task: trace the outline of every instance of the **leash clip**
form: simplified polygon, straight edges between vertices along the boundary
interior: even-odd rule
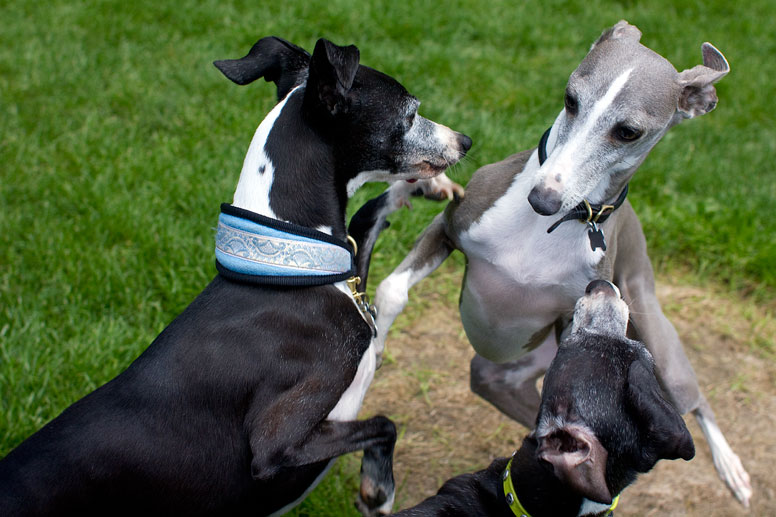
[[[353,296],[357,306],[365,320],[372,330],[373,336],[376,337],[377,333],[376,323],[377,311],[375,306],[371,304],[368,295],[364,292],[360,292],[357,288],[361,282],[361,278],[358,276],[352,276],[345,281]]]

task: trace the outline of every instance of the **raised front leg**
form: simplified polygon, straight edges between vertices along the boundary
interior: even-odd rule
[[[539,347],[517,361],[502,363],[494,363],[477,354],[471,361],[470,381],[472,391],[488,401],[505,414],[530,430],[534,428],[541,400],[536,384],[538,379],[545,373],[556,353],[557,349],[555,334],[551,332]]]
[[[711,450],[713,461],[718,474],[739,501],[748,508],[752,492],[750,479],[739,458],[732,450],[718,426],[713,411],[700,390],[695,373],[685,353],[676,330],[663,313],[654,291],[654,283],[650,268],[649,272],[633,279],[622,281],[618,284],[631,310],[630,318],[635,337],[644,342],[655,360],[656,374],[670,400],[682,414],[692,411],[706,438]]]
[[[332,459],[347,453],[364,450],[361,469],[361,487],[356,505],[364,516],[389,515],[394,501],[395,487],[392,469],[393,453],[396,437],[396,428],[391,420],[381,415],[362,421],[323,421],[310,432],[301,443],[289,446],[271,467],[257,470],[254,459],[254,478],[267,479],[282,468],[298,467]]]
[[[408,302],[408,292],[413,286],[432,272],[449,256],[453,249],[446,236],[443,214],[439,214],[419,237],[410,252],[395,270],[380,283],[376,291],[375,303],[378,315],[376,320],[378,332],[376,343],[376,350],[379,366],[389,328]]]
[[[366,202],[352,217],[348,227],[348,234],[356,240],[358,251],[356,258],[357,272],[361,279],[359,289],[365,292],[370,261],[373,248],[381,232],[390,225],[386,218],[403,206],[411,208],[410,198],[414,196],[424,196],[429,199],[440,201],[447,199],[451,200],[463,198],[464,188],[451,180],[443,173],[435,177],[410,183],[406,181],[398,181],[394,183],[379,196]]]

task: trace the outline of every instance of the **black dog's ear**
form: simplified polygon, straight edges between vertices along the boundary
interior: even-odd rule
[[[218,60],[213,63],[227,78],[240,85],[245,85],[263,76],[267,82],[273,81],[277,86],[278,101],[282,99],[296,86],[304,82],[310,60],[310,54],[303,49],[289,42],[277,37],[266,37],[259,40],[243,58],[230,60]]]
[[[608,453],[592,432],[582,427],[572,425],[563,427],[554,431],[550,435],[538,439],[539,445],[536,456],[552,465],[555,476],[579,494],[593,501],[605,504],[612,504],[612,497],[605,480],[606,466]]]
[[[313,97],[322,103],[331,114],[336,114],[347,107],[346,96],[352,86],[359,64],[360,52],[355,46],[340,47],[324,39],[319,39],[314,49],[310,64],[310,69],[306,93],[306,100],[313,100]]]
[[[695,454],[694,443],[682,417],[671,403],[665,400],[651,368],[639,360],[631,363],[628,374],[628,385],[626,399],[629,411],[635,420],[642,436],[641,463],[636,470],[643,472],[650,470],[659,459],[692,459]]]

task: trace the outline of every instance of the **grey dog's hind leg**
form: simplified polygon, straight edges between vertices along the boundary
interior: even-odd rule
[[[713,462],[720,477],[734,495],[743,505],[748,507],[752,492],[749,475],[744,468],[738,456],[734,453],[717,424],[713,411],[705,398],[701,393],[695,373],[685,353],[676,330],[663,313],[654,291],[654,281],[651,274],[644,276],[637,281],[622,281],[618,283],[625,299],[629,302],[631,324],[636,338],[644,342],[654,358],[656,374],[670,400],[681,414],[692,411],[705,436],[711,450]]]

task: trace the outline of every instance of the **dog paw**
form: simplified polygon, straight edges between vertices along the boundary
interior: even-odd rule
[[[413,181],[397,181],[390,188],[389,200],[391,213],[403,207],[412,208],[410,198],[413,197],[423,196],[429,199],[439,201],[446,200],[457,201],[464,197],[464,188],[451,180],[443,173],[433,178]]]
[[[427,198],[432,200],[441,201],[446,199],[451,201],[463,198],[464,194],[464,188],[451,180],[443,173],[435,177],[427,180],[421,180],[416,183],[417,188],[414,195],[422,195]]]
[[[362,475],[360,492],[358,498],[355,503],[355,506],[362,515],[366,517],[372,517],[390,515],[392,511],[394,500],[394,492],[393,487],[388,489],[381,487],[370,478]]]

